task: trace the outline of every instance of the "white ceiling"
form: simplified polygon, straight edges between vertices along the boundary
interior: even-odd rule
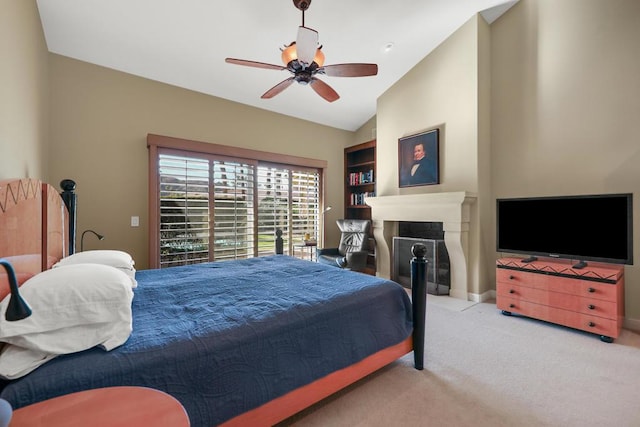
[[[379,66],[378,76],[353,78],[318,76],[340,94],[341,98],[332,103],[325,101],[309,87],[294,84],[273,99],[260,99],[264,92],[291,75],[288,71],[269,70],[226,64],[224,58],[232,57],[280,65],[280,48],[295,40],[303,15],[289,0],[37,0],[48,49],[54,53],[176,86],[345,130],[355,130],[376,114],[376,99],[438,45],[479,11],[491,23],[518,0],[313,0],[305,15],[305,26],[318,30],[320,43],[326,56],[325,65],[354,62],[375,63]],[[393,42],[393,49],[386,53],[384,47]]]

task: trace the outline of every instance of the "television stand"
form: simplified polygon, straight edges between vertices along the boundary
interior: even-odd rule
[[[543,259],[528,263],[519,258],[506,257],[497,260],[496,271],[496,306],[506,315],[517,314],[589,332],[598,335],[603,342],[610,343],[620,335],[624,313],[624,266],[589,262],[588,268],[577,269],[572,266],[571,261],[558,259],[548,260]]]

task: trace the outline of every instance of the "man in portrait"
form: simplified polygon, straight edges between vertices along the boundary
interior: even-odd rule
[[[426,154],[424,143],[420,142],[413,146],[413,159],[404,166],[404,170],[401,177],[401,185],[406,186],[426,184],[432,184],[437,182],[436,172],[432,161]]]

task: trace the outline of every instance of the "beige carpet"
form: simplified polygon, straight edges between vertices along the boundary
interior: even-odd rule
[[[412,353],[285,422],[280,426],[544,426],[640,426],[640,335],[627,330],[612,344],[602,343],[597,336],[531,319],[502,315],[493,303],[467,303],[450,298],[428,295],[425,369],[417,372],[412,365]]]

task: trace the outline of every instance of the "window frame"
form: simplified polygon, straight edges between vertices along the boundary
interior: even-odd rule
[[[317,171],[319,175],[319,213],[324,205],[324,192],[327,161],[243,148],[152,134],[147,134],[147,143],[149,158],[148,166],[149,170],[148,175],[149,251],[149,268],[160,268],[160,210],[158,193],[160,188],[159,177],[159,157],[160,153],[172,154],[182,156],[194,155],[219,157],[244,162],[254,162],[260,166],[293,167],[298,170]],[[323,215],[318,214],[319,230],[324,230]],[[289,238],[289,246],[292,246],[292,242]],[[322,240],[324,236],[318,236]]]

